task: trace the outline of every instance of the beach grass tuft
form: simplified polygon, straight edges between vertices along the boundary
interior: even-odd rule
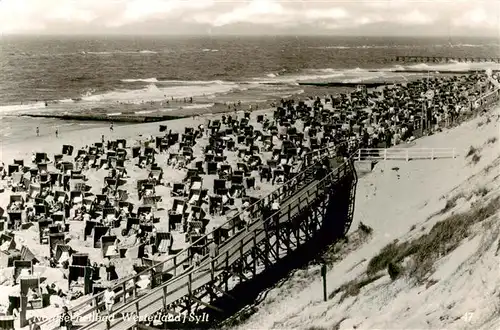
[[[493,144],[497,142],[497,137],[490,137],[492,138],[488,139],[487,143],[489,144]]]
[[[335,297],[338,294],[342,292],[343,293],[340,298],[339,303],[343,302],[346,298],[350,297],[354,297],[358,295],[362,288],[374,282],[384,276],[381,274],[377,274],[375,275],[368,275],[363,278],[359,279],[355,279],[344,284],[335,290],[330,294],[328,298],[331,299]]]
[[[470,146],[468,151],[466,155],[466,158],[468,158],[478,153],[479,150],[473,146]]]
[[[457,205],[457,201],[461,198],[465,198],[465,194],[462,192],[460,192],[449,199],[447,200],[445,205],[443,209],[438,212],[437,214],[441,215],[446,213],[452,209]]]
[[[489,193],[489,189],[487,187],[483,186],[478,188],[474,191],[474,194],[480,197],[484,197],[485,196]]]
[[[443,220],[436,223],[429,232],[416,239],[410,241],[400,242],[396,240],[383,248],[380,252],[370,260],[367,269],[367,274],[372,276],[387,268],[392,279],[395,275],[399,276],[403,268],[399,269],[394,266],[401,267],[401,263],[408,257],[412,257],[407,270],[407,274],[422,282],[433,269],[434,262],[440,258],[450,253],[459,246],[460,242],[470,236],[470,228],[475,224],[483,221],[497,213],[500,208],[500,196],[485,204],[473,206],[469,211],[463,213],[453,214]]]
[[[480,161],[481,157],[480,155],[476,154],[473,155],[471,160],[474,165],[475,165]]]
[[[371,235],[373,233],[373,229],[370,227],[361,222],[360,222],[359,226],[359,230],[365,234],[367,235]]]

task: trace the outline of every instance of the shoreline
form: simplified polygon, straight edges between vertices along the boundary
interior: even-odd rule
[[[278,91],[278,95],[269,95],[264,99],[254,95],[254,99],[247,100],[248,96],[238,95],[246,90],[235,90],[224,93],[216,93],[210,96],[204,95],[182,98],[166,98],[162,100],[145,100],[137,102],[104,101],[92,102],[75,99],[68,103],[57,100],[47,100],[45,108],[42,104],[46,101],[30,102],[21,102],[20,106],[35,105],[39,103],[40,107],[29,109],[10,110],[0,114],[1,116],[16,117],[50,118],[64,120],[93,121],[112,121],[128,123],[137,123],[163,121],[199,115],[203,113],[216,113],[232,111],[227,109],[228,105],[233,108],[239,98],[243,100],[238,110],[243,110],[241,106],[257,106],[263,103],[275,102],[281,98],[296,97],[301,94],[300,92]],[[310,93],[314,92],[314,88],[333,88],[341,90],[351,90],[362,84],[369,89],[374,89],[389,85],[422,78],[424,74],[431,76],[443,76],[473,74],[484,72],[484,70],[475,69],[455,70],[442,70],[430,67],[423,69],[401,69],[387,70],[365,69],[368,73],[384,72],[402,75],[399,77],[384,77],[355,80],[351,79],[344,81],[333,78],[320,78],[310,80],[297,78],[295,86],[311,89]],[[274,82],[261,82],[261,87],[270,86],[276,86],[293,87],[286,83],[278,81]],[[2,106],[15,106],[20,104],[6,104]],[[410,75],[408,77],[402,76],[406,73]],[[304,90],[305,95],[310,91]],[[332,94],[338,94],[337,90]]]
[[[41,151],[45,152],[49,155],[60,154],[63,144],[71,144],[76,148],[83,147],[99,140],[103,134],[106,140],[121,139],[134,140],[138,140],[142,137],[160,135],[158,122],[149,122],[145,123],[136,123],[128,125],[115,125],[114,129],[111,133],[108,126],[104,127],[97,127],[85,130],[85,134],[82,134],[82,130],[75,130],[64,133],[60,132],[58,139],[53,135],[37,136],[20,141],[5,141],[0,144],[0,160],[7,164],[14,159],[23,159],[26,161],[30,160],[32,151]],[[206,124],[206,121],[223,115],[223,113],[208,113],[199,115],[173,119],[166,126],[174,132],[182,133],[185,127],[194,127],[200,124]],[[254,110],[251,114],[262,114],[267,113],[271,110],[269,109]],[[88,136],[95,137],[92,141],[88,140]],[[244,111],[236,111],[240,115]]]

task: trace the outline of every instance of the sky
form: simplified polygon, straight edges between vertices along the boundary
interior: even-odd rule
[[[500,0],[384,0],[232,0],[36,0],[0,0],[0,34],[152,34],[161,35],[217,35],[221,34],[252,35],[309,35],[414,36],[500,36]]]

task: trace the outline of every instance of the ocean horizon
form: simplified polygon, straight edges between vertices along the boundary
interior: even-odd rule
[[[432,38],[326,37],[322,36],[300,37],[283,36],[271,37],[244,37],[224,36],[212,37],[128,36],[3,36],[0,60],[0,112],[7,110],[4,106],[41,101],[54,101],[71,102],[76,100],[91,101],[110,100],[119,101],[157,100],[167,97],[185,97],[226,93],[239,89],[247,89],[264,84],[280,85],[284,87],[296,86],[299,81],[325,79],[336,81],[360,81],[391,75],[390,71],[409,69],[425,69],[426,64],[403,65],[389,62],[394,56],[409,55],[479,57],[497,57],[499,41],[489,38]],[[429,65],[429,69],[469,68],[474,64]],[[379,69],[382,73],[368,71]]]

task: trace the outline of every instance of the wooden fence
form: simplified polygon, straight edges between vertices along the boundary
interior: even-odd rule
[[[358,149],[356,159],[357,161],[366,160],[403,160],[410,161],[408,160],[428,159],[432,160],[446,158],[455,158],[458,156],[455,148],[385,148],[387,149],[379,148],[372,148],[370,149]]]

